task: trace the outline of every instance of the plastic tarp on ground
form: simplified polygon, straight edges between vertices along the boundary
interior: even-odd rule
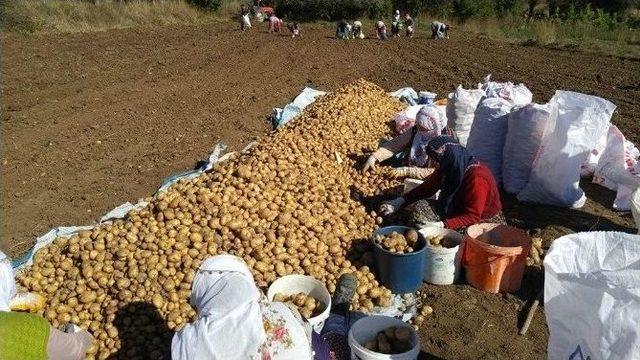
[[[327,94],[325,92],[307,87],[305,87],[299,95],[290,103],[283,108],[275,108],[273,116],[275,126],[278,127],[285,124],[302,112],[304,108],[315,101],[318,97]]]

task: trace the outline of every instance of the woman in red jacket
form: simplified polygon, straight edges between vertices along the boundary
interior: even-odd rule
[[[434,173],[415,189],[404,195],[382,205],[380,211],[385,216],[394,213],[406,204],[417,202],[414,207],[416,222],[423,225],[457,229],[465,228],[483,220],[489,222],[505,223],[498,189],[494,178],[490,170],[476,159],[461,145],[449,136],[439,136],[428,142],[424,149],[430,161],[430,166],[436,167]],[[439,189],[440,193],[438,200],[425,200],[435,195]]]

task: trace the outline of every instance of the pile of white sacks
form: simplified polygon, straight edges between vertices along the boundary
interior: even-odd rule
[[[640,152],[610,121],[616,106],[607,100],[594,96],[574,92],[558,90],[547,104],[532,103],[532,93],[525,85],[508,82],[493,82],[489,76],[475,89],[465,89],[461,86],[448,96],[446,107],[447,125],[474,156],[486,163],[506,192],[517,195],[518,200],[565,207],[580,208],[586,203],[586,197],[579,185],[580,177],[593,177],[593,181],[617,192],[613,207],[618,210],[626,211],[631,209],[633,190],[640,186]]]

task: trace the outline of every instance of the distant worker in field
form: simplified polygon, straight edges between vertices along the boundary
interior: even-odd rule
[[[414,21],[412,17],[411,17],[409,13],[406,13],[405,17],[406,35],[408,37],[413,37],[414,31]]]
[[[442,39],[449,38],[449,31],[451,28],[451,26],[438,21],[434,21],[431,25],[432,35],[432,39]]]
[[[345,19],[342,19],[337,23],[336,28],[336,38],[344,40],[349,39],[350,35],[349,33],[350,29],[350,25],[349,24]]]
[[[250,12],[246,5],[241,5],[240,14],[240,26],[242,31],[249,29],[251,26],[250,17],[249,19]]]
[[[355,39],[363,39],[366,37],[365,36],[362,30],[362,22],[360,21],[356,21],[353,23],[352,32],[352,37]]]
[[[381,20],[377,22],[376,27],[376,34],[377,38],[383,40],[387,40],[388,38],[386,27],[385,23]]]
[[[269,33],[280,33],[283,25],[283,21],[277,17],[276,18],[275,14],[270,14],[268,18],[269,26]]]
[[[392,26],[391,28],[392,36],[397,37],[399,37],[402,26],[401,19],[400,11],[399,10],[395,10],[395,11],[392,18]]]
[[[300,35],[300,28],[298,23],[296,22],[286,25],[291,33],[293,38],[301,36]]]

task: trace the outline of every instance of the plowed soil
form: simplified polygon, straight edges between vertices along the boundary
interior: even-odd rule
[[[208,154],[217,141],[223,141],[235,149],[272,129],[266,119],[273,107],[284,105],[306,85],[329,91],[363,76],[391,91],[404,86],[430,90],[444,95],[460,84],[470,87],[492,72],[494,79],[526,83],[538,103],[550,99],[556,89],[573,90],[608,98],[618,106],[613,122],[634,142],[640,141],[640,126],[636,117],[640,112],[640,61],[497,42],[473,35],[455,34],[449,41],[435,42],[421,34],[414,39],[370,40],[342,42],[331,39],[332,29],[319,26],[304,27],[302,39],[266,34],[263,26],[244,33],[235,29],[235,24],[218,24],[200,27],[174,27],[112,31],[87,34],[29,36],[2,34],[2,247],[15,257],[30,247],[35,239],[55,226],[90,224],[116,205],[153,194],[164,177],[189,169]],[[514,295],[488,295],[465,285],[444,287],[426,286],[434,313],[421,328],[424,358],[469,359],[545,359],[548,333],[543,311],[539,310],[526,337],[516,335],[528,304],[542,285],[542,273],[532,268],[526,273],[523,290]],[[527,228],[539,228],[547,246],[557,236],[575,231],[598,230],[633,231],[633,219],[610,210],[614,194],[584,182],[590,200],[582,210],[570,210],[520,204],[505,195],[506,213],[512,223]]]

